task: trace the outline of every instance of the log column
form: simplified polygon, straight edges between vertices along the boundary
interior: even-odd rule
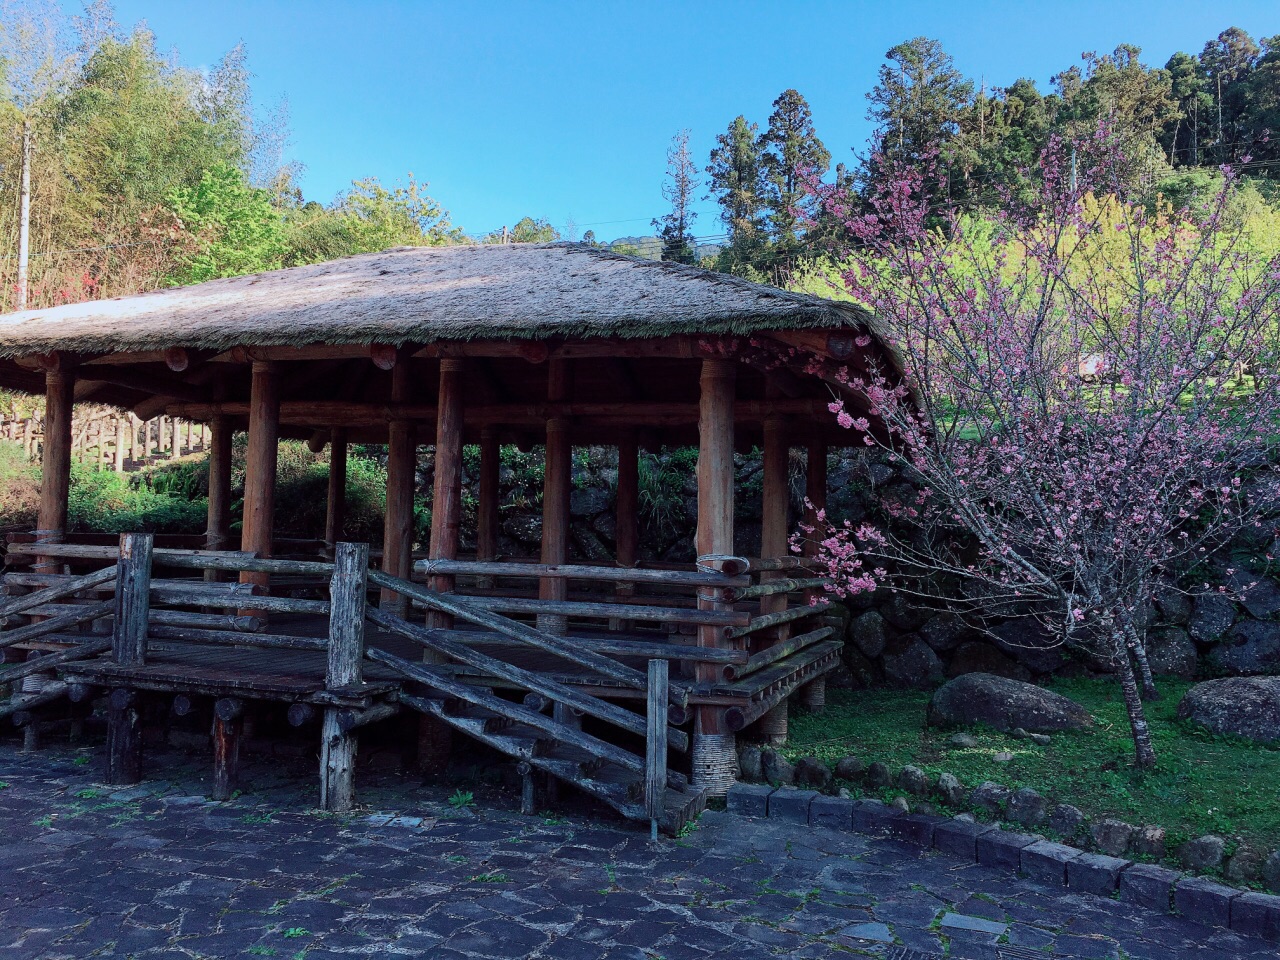
[[[462,508],[463,414],[464,361],[456,358],[441,359],[438,397],[432,513],[429,552],[430,560],[455,560],[458,554]],[[424,771],[442,771],[447,764],[451,745],[450,728],[436,718],[424,716],[419,721],[418,765]],[[436,574],[429,579],[430,590],[450,593],[454,587],[454,576]],[[427,613],[426,626],[447,630],[453,626],[452,617],[432,611]],[[431,651],[423,650],[423,662],[441,662],[444,658]]]
[[[763,425],[762,518],[761,553],[762,558],[778,558],[788,555],[788,509],[789,505],[787,423],[782,417],[768,416]],[[760,719],[756,732],[763,742],[776,746],[786,741],[788,732],[788,704],[784,700]],[[786,610],[786,595],[778,594],[761,598],[760,608],[762,615]],[[787,639],[789,630],[785,624],[765,633],[760,639],[760,647],[764,648]],[[783,574],[763,574],[762,579],[772,579]]]
[[[346,428],[336,427],[331,430],[330,443],[330,455],[324,539],[328,548],[332,551],[342,539],[345,518],[348,454],[348,436]]]
[[[699,555],[732,553],[734,526],[734,398],[736,369],[732,361],[706,359],[702,365],[699,417],[698,502],[697,549]],[[692,780],[696,787],[709,789],[712,795],[723,795],[737,778],[736,739],[724,722],[724,708],[702,704],[696,710],[692,757]],[[697,644],[704,647],[721,647],[727,644],[721,629],[714,627],[700,627]],[[699,594],[699,609],[722,609],[723,605],[717,591]],[[698,682],[715,683],[715,665],[699,664],[697,670]]]
[[[638,499],[638,468],[639,446],[635,431],[626,431],[619,440],[617,448],[617,479],[615,513],[615,533],[617,560],[619,566],[626,568],[634,567],[638,559],[639,526]],[[620,582],[616,585],[615,592],[620,599],[634,596],[635,584],[630,582]],[[614,618],[610,620],[610,630],[630,630],[632,621]]]
[[[46,372],[45,428],[42,455],[42,478],[36,537],[37,543],[59,543],[64,540],[67,518],[72,448],[72,416],[74,381],[74,373],[55,354],[55,365]],[[60,564],[54,558],[39,558],[33,570],[39,573],[60,573]]]
[[[544,478],[541,562],[545,564],[562,564],[567,561],[570,512],[569,505],[571,488],[572,446],[569,419],[553,418],[547,421]],[[567,360],[550,360],[548,367],[548,400],[553,403],[568,402],[572,392],[572,369]],[[539,597],[544,600],[562,601],[567,598],[568,581],[561,578],[548,578],[539,582]],[[567,617],[555,614],[542,614],[537,617],[538,629],[557,634],[567,633]]]
[[[362,682],[368,565],[368,544],[336,543],[334,547],[334,570],[331,580],[330,594],[332,609],[330,620],[326,683],[326,688],[332,691]],[[343,729],[339,719],[340,708],[326,707],[322,728],[321,771],[321,807],[332,812],[347,813],[354,804],[354,770],[358,740],[356,732]]]
[[[253,361],[252,372],[242,531],[242,549],[263,558],[271,555],[274,512],[274,491],[277,467],[280,401],[279,396],[278,370],[273,362]],[[269,585],[269,574],[244,571],[240,576],[241,582],[255,583],[265,588]]]
[[[416,429],[412,419],[394,419],[389,425],[386,502],[382,568],[384,572],[400,579],[410,579],[413,521],[413,503],[416,474]],[[393,404],[406,404],[411,396],[410,370],[407,358],[401,357],[392,369],[391,399]],[[380,607],[389,613],[406,619],[409,605],[406,597],[392,590],[383,587],[380,597]]]
[[[500,447],[496,428],[485,427],[481,429],[480,444],[480,466],[477,519],[477,561],[495,561],[498,553],[497,545],[499,510]]]

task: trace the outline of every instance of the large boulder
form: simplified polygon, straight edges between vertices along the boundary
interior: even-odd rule
[[[1147,655],[1152,672],[1157,675],[1166,675],[1189,679],[1195,676],[1198,665],[1197,649],[1184,628],[1176,626],[1153,629],[1147,635]]]
[[[1197,596],[1193,604],[1193,610],[1188,629],[1193,640],[1205,644],[1217,642],[1233,623],[1236,615],[1236,608],[1230,598],[1221,594],[1214,593]]]
[[[1211,650],[1208,656],[1209,663],[1220,673],[1241,675],[1264,674],[1280,671],[1280,622],[1255,621],[1246,619],[1236,624],[1225,638]]]
[[[1259,743],[1280,744],[1280,677],[1232,677],[1198,683],[1190,689],[1179,704],[1178,716],[1201,725],[1216,733],[1230,733]]]
[[[1233,589],[1237,591],[1240,603],[1251,616],[1260,619],[1269,619],[1280,611],[1280,588],[1275,581],[1266,576],[1257,576],[1241,570],[1234,573],[1230,580]]]
[[[997,646],[1005,653],[1034,673],[1045,674],[1054,672],[1067,662],[1062,641],[1033,618],[1023,617],[1008,621],[995,627],[990,631]]]
[[[966,626],[958,616],[948,613],[939,613],[923,623],[918,632],[922,639],[936,652],[942,653],[952,650],[962,642]]]
[[[1026,731],[1043,733],[1082,729],[1092,725],[1092,718],[1084,708],[1068,698],[1028,683],[994,675],[974,673],[961,676],[949,681],[934,694],[928,709],[928,722],[935,726],[960,726],[982,724],[1007,734],[1020,727]]]
[[[890,685],[898,688],[927,689],[944,680],[942,664],[936,653],[915,634],[907,634],[893,639],[887,644],[881,659],[885,679]]]
[[[848,637],[852,644],[867,657],[873,659],[879,657],[884,650],[887,640],[887,624],[879,612],[870,610],[853,617],[849,622]]]

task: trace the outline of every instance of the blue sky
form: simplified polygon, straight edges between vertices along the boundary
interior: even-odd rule
[[[919,34],[940,39],[962,72],[1000,86],[1027,75],[1047,90],[1049,78],[1090,50],[1109,50],[1122,41],[1142,46],[1146,63],[1161,64],[1177,49],[1198,52],[1204,42],[1232,24],[1258,37],[1280,33],[1280,7],[1274,2],[1019,2],[657,2],[361,2],[116,0],[122,26],[146,19],[163,49],[176,48],[184,65],[211,66],[236,42],[245,41],[260,104],[288,97],[293,135],[290,157],[306,165],[301,183],[308,198],[327,202],[356,177],[377,176],[390,185],[412,171],[467,232],[483,233],[528,214],[595,230],[601,239],[650,231],[649,220],[664,211],[660,193],[667,144],[675,131],[687,126],[702,166],[715,138],[739,112],[764,126],[772,99],[785,88],[797,87],[811,102],[817,130],[836,160],[849,160],[870,134],[864,98],[889,47]],[[702,201],[695,233],[720,233],[713,202]]]

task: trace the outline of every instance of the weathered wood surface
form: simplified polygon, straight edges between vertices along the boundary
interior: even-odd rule
[[[645,772],[643,759],[622,749],[590,735],[567,727],[546,716],[501,698],[484,690],[450,678],[434,665],[417,664],[372,647],[366,653],[370,659],[397,669],[407,677],[443,693],[477,705],[497,714],[542,731],[555,741],[575,746],[616,765],[641,775]],[[415,709],[431,711],[423,705],[422,699],[401,693],[400,702]]]
[[[23,711],[31,710],[55,701],[68,693],[68,684],[61,682],[55,681],[47,684],[38,692],[20,695],[8,701],[0,701],[0,719],[10,716],[14,716],[16,724],[17,715]]]
[[[741,638],[760,631],[769,629],[783,623],[788,623],[808,617],[820,615],[830,609],[831,605],[828,601],[821,601],[812,605],[798,606],[780,612],[752,618],[746,626],[735,628],[729,634],[731,639]]]
[[[655,828],[662,816],[666,798],[668,757],[668,719],[667,715],[668,691],[668,663],[664,659],[649,660],[646,714],[645,806],[647,813]]]
[[[150,584],[152,565],[153,537],[148,534],[122,534],[120,539],[113,633],[112,657],[118,664],[132,666],[143,665],[146,659],[146,643],[150,606]]]
[[[17,597],[0,604],[0,617],[27,612],[35,607],[50,603],[82,591],[91,589],[111,583],[116,579],[117,571],[115,565],[78,577],[69,577],[53,574],[33,574],[28,576],[41,579],[57,577],[59,582],[50,584],[35,592]],[[17,585],[38,585],[25,583],[11,575],[4,577],[5,583],[13,583]]]
[[[556,703],[562,703],[635,734],[644,735],[645,727],[644,720],[633,712],[582,693],[573,687],[557,682],[545,674],[529,671],[497,659],[450,638],[447,631],[424,628],[399,620],[378,610],[369,609],[369,619],[384,628],[442,653],[448,657],[515,684],[524,689],[540,693]],[[678,750],[683,748],[684,734],[677,731],[671,742]]]
[[[728,628],[746,625],[751,620],[748,612],[729,609],[702,610],[635,604],[622,605],[608,602],[591,602],[564,600],[529,599],[517,597],[489,596],[466,596],[465,602],[477,608],[510,613],[549,614],[564,617],[578,617],[604,619],[623,617],[630,620],[710,626],[714,628]]]
[[[274,499],[280,419],[280,389],[277,368],[271,362],[254,362],[252,366],[248,440],[245,459],[245,472],[241,548],[260,557],[270,557],[274,522]],[[265,571],[247,571],[241,573],[240,580],[266,587],[270,581]]]
[[[374,571],[370,573],[370,580],[381,585],[388,585],[429,606],[451,615],[457,619],[477,625],[548,653],[565,658],[614,681],[636,689],[644,689],[647,681],[645,674],[640,671],[621,665],[607,657],[575,646],[572,641],[541,632],[489,611],[476,608],[445,594],[437,594],[417,585],[396,580]],[[672,701],[683,705],[689,691],[681,685],[671,684]]]
[[[488,562],[457,560],[427,560],[418,560],[414,566],[416,573],[423,575],[443,574],[462,575],[470,574],[500,577],[520,577],[593,581],[649,583],[676,586],[746,587],[752,583],[746,576],[727,576],[716,572],[560,563],[556,564],[500,561]]]
[[[335,560],[330,589],[330,608],[326,681],[328,687],[340,687],[361,682],[365,642],[364,627],[367,607],[368,573],[368,544],[338,543],[335,547]]]
[[[153,620],[148,635],[156,640],[181,641],[192,643],[287,650],[326,651],[328,647],[327,641],[320,638],[261,633],[246,633],[234,631],[177,626],[163,626]]]
[[[131,785],[141,781],[141,720],[136,691],[126,688],[118,687],[112,690],[108,700],[108,729],[106,782],[113,785]]]
[[[56,355],[56,368],[46,370],[45,425],[42,453],[41,483],[37,525],[38,539],[55,545],[62,540],[66,530],[72,450],[72,424],[75,377],[70,365]],[[46,560],[53,554],[37,553],[42,572],[54,572],[57,567]]]
[[[725,592],[732,601],[739,601],[756,598],[769,598],[804,589],[812,589],[823,588],[829,584],[829,579],[822,577],[800,579],[788,578],[777,579],[744,588],[736,588]]]
[[[243,731],[244,703],[235,698],[223,698],[215,703],[212,735],[214,759],[214,775],[211,795],[214,800],[223,801],[229,800],[238,787],[239,775],[239,757]]]
[[[46,635],[57,633],[68,628],[93,620],[112,615],[115,609],[115,600],[107,600],[76,608],[75,611],[0,633],[0,648],[8,647],[33,640]]]
[[[98,655],[112,648],[112,638],[87,638],[85,642],[61,651],[51,652],[21,664],[8,665],[0,668],[0,684],[12,683],[23,678],[66,663]]]
[[[724,680],[731,682],[740,679],[829,637],[835,632],[831,627],[823,627],[806,633],[792,636],[776,643],[753,655],[744,665],[727,665],[723,671]]]

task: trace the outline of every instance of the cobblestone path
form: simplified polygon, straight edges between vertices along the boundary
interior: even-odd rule
[[[12,744],[0,744],[0,958],[124,957],[317,959],[342,957],[517,958],[665,960],[752,960],[763,957],[1010,958],[1276,958],[1276,947],[1106,899],[1069,895],[892,841],[709,813],[688,836],[654,845],[629,825],[575,818],[525,817],[503,809],[454,810],[439,791],[362,784],[361,798],[373,808],[398,812],[337,818],[307,811],[312,784],[296,779],[254,780],[254,794],[223,805],[203,801],[202,768],[155,764],[171,778],[120,791],[96,785],[88,754],[58,749],[22,756]]]

